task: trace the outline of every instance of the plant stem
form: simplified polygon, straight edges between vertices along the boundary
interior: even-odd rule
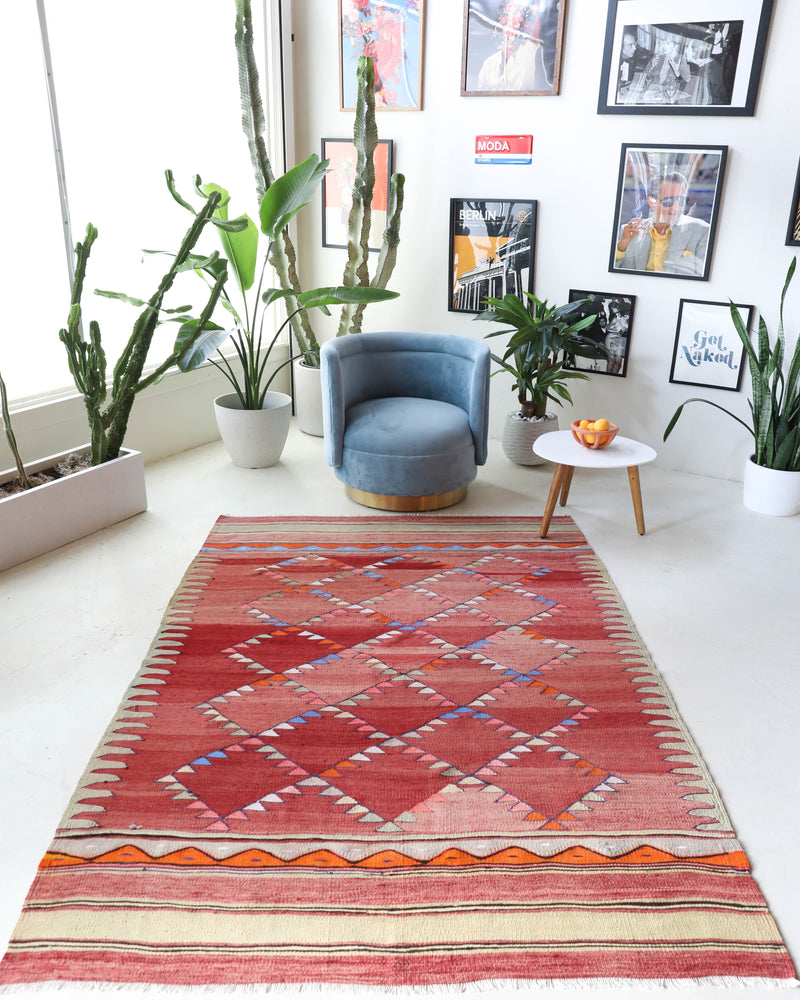
[[[7,441],[14,457],[20,480],[25,491],[34,487],[27,474],[19,452],[16,440],[12,427],[5,382],[0,374],[0,401],[2,408],[2,414]]]

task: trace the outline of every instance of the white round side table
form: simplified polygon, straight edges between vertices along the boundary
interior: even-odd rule
[[[645,533],[645,527],[638,467],[656,458],[656,451],[646,444],[617,435],[611,443],[602,449],[590,449],[579,444],[574,438],[570,430],[548,432],[540,437],[533,443],[533,451],[545,460],[557,463],[541,523],[539,535],[546,537],[556,502],[559,497],[561,506],[566,505],[573,474],[575,468],[602,469],[625,467],[628,472],[637,529],[640,535]]]

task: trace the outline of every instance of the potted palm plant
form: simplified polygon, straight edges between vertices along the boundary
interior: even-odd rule
[[[749,424],[718,403],[702,398],[692,398],[684,401],[675,411],[663,435],[665,442],[672,432],[686,405],[693,402],[702,402],[723,411],[744,427],[753,438],[754,450],[745,463],[743,501],[746,507],[758,512],[776,515],[791,515],[800,513],[800,338],[796,344],[787,370],[786,340],[784,329],[784,301],[796,268],[797,259],[793,258],[789,266],[780,298],[777,338],[773,346],[764,317],[759,315],[757,349],[753,343],[742,317],[734,302],[729,303],[732,322],[747,354],[752,390],[749,405],[751,420]]]
[[[512,332],[503,355],[491,355],[498,368],[493,374],[503,371],[512,375],[520,407],[507,415],[502,439],[503,451],[509,459],[520,465],[537,465],[544,461],[532,452],[532,444],[541,434],[558,429],[558,415],[547,410],[549,401],[561,405],[572,400],[566,383],[575,379],[587,380],[588,374],[565,367],[569,357],[608,358],[608,350],[604,345],[580,334],[596,320],[594,315],[581,315],[586,299],[557,306],[524,291],[527,303],[510,293],[502,299],[486,298],[490,307],[477,315],[474,319],[504,324],[504,328],[487,334],[486,339]]]
[[[221,269],[229,268],[240,295],[236,304],[225,287],[219,301],[233,319],[233,327],[205,319],[183,316],[175,344],[181,370],[190,371],[208,361],[220,370],[234,390],[215,399],[215,412],[221,436],[234,464],[247,468],[266,468],[279,462],[288,434],[292,401],[289,395],[269,389],[275,377],[292,359],[271,366],[272,352],[285,329],[300,312],[316,308],[326,311],[331,304],[362,304],[394,298],[398,294],[383,288],[341,286],[318,288],[303,292],[298,289],[263,287],[274,249],[292,218],[311,200],[328,166],[314,154],[272,182],[265,192],[260,207],[260,231],[267,239],[267,248],[259,262],[259,228],[247,214],[228,220],[229,194],[224,188],[195,179],[195,190],[204,197],[219,196],[215,216],[222,225],[217,227],[227,259],[196,256],[192,262],[203,279],[213,285]],[[271,336],[264,333],[268,307],[282,300],[290,302],[288,315]],[[194,207],[177,193],[173,179],[167,175],[171,193],[181,205],[194,213]],[[229,358],[219,350],[230,337],[236,355]],[[198,337],[197,326],[202,322],[203,331]]]

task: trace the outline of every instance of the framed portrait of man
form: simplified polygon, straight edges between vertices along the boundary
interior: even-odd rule
[[[465,0],[462,57],[461,96],[546,96],[559,94],[565,8],[566,0]]]
[[[598,113],[753,116],[754,112],[774,0],[611,0],[609,5],[598,107]]]
[[[622,144],[614,226],[608,271],[696,280],[708,280],[728,146],[679,146]]]
[[[477,313],[487,308],[487,297],[502,298],[510,292],[523,299],[523,292],[533,292],[533,279],[537,201],[506,199],[450,199],[450,282],[448,305],[449,311]]]

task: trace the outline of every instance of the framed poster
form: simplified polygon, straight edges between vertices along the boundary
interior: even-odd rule
[[[487,308],[486,297],[501,298],[509,292],[521,298],[524,291],[532,292],[537,202],[528,200],[496,199],[450,199],[450,246],[449,250],[450,280],[448,307],[449,311],[477,313]]]
[[[462,51],[461,96],[521,96],[554,95],[559,94],[563,37],[565,0],[536,0],[529,2],[509,0],[465,0]]]
[[[610,0],[609,4],[598,107],[598,113],[754,116],[755,108],[772,8],[774,0]]]
[[[340,110],[354,110],[357,93],[357,65],[362,54],[371,57],[375,64],[375,110],[420,110],[422,106],[422,88],[424,44],[424,16],[426,0],[394,0],[390,3],[379,0],[339,0]]]
[[[321,187],[322,203],[322,246],[347,249],[348,220],[352,202],[352,188],[357,160],[357,153],[353,142],[349,139],[323,138],[321,144],[321,159],[329,161],[329,171],[323,178]],[[375,181],[373,192],[369,250],[379,250],[387,221],[389,183],[393,165],[393,140],[379,140],[374,153]]]
[[[669,382],[735,391],[740,388],[745,356],[745,351],[732,321],[729,303],[681,299]],[[749,332],[754,309],[753,305],[736,305]]]
[[[622,144],[614,226],[608,270],[676,278],[707,280],[709,272],[728,146],[675,146]]]
[[[580,357],[568,357],[565,367],[574,370],[593,372],[621,377],[626,376],[635,303],[635,296],[581,290],[570,290],[568,301],[587,300],[580,310],[580,317],[595,315],[595,322],[582,331],[582,335],[605,345],[610,353],[609,359],[596,359]]]
[[[788,246],[800,246],[800,167],[799,165],[789,217],[785,244]]]

